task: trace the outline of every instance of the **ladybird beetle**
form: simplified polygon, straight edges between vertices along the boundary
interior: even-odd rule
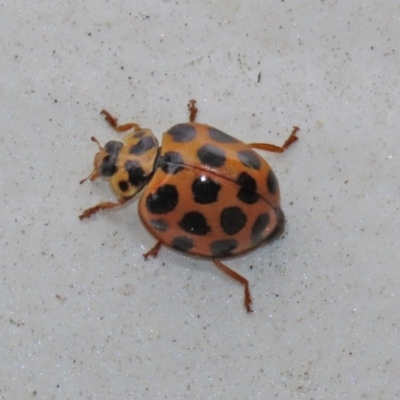
[[[122,141],[109,141],[103,147],[95,137],[90,138],[100,147],[94,159],[94,171],[82,181],[93,180],[101,176],[109,179],[112,189],[118,197],[117,202],[102,202],[86,210],[80,216],[81,220],[88,217],[100,210],[113,208],[123,204],[143,189],[138,205],[140,218],[147,229],[157,240],[156,245],[144,254],[144,258],[155,257],[163,245],[187,254],[211,259],[218,268],[244,286],[244,304],[247,311],[252,312],[248,280],[221,262],[221,258],[237,256],[271,240],[283,232],[285,219],[280,206],[280,195],[278,181],[268,162],[252,149],[260,149],[275,152],[282,152],[298,139],[296,135],[299,128],[295,127],[282,147],[264,143],[245,143],[211,126],[195,122],[198,109],[195,100],[189,100],[189,122],[175,125],[163,134],[161,147],[151,131],[133,123],[118,125],[117,119],[105,110],[101,111],[107,121],[116,132],[127,132]]]

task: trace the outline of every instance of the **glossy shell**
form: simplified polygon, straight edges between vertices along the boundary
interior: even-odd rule
[[[196,123],[184,123],[173,127],[163,134],[161,151],[156,163],[154,174],[145,188],[139,202],[139,214],[146,228],[162,243],[177,250],[197,256],[221,258],[241,254],[263,243],[281,232],[284,225],[284,217],[280,207],[279,185],[272,170],[264,158],[242,142],[210,126]]]

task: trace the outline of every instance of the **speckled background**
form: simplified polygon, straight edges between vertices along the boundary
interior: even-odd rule
[[[350,399],[400,399],[400,324],[399,215],[400,120],[399,67],[400,5],[392,1],[237,1],[35,1],[0,2],[1,48],[0,58],[1,182],[0,244],[0,399]],[[198,120],[215,126],[243,140],[282,143],[294,124],[301,127],[300,140],[282,155],[266,154],[280,181],[283,207],[289,223],[281,240],[227,263],[250,280],[255,312],[247,315],[242,304],[243,289],[205,260],[196,260],[162,248],[158,258],[145,262],[141,255],[155,243],[139,222],[136,202],[82,222],[77,217],[84,208],[114,197],[105,182],[78,184],[90,172],[96,147],[89,139],[95,134],[102,143],[116,136],[98,113],[104,107],[125,122],[133,120],[153,130],[158,137],[170,126],[187,120],[186,102],[195,97],[200,109]]]

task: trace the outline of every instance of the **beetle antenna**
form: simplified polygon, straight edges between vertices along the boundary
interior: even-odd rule
[[[98,146],[101,151],[103,147],[102,147],[100,143],[96,137],[92,136],[91,139],[91,141],[95,142]]]

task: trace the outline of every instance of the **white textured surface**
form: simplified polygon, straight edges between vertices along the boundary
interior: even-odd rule
[[[10,399],[388,399],[400,399],[400,285],[399,250],[400,167],[399,66],[400,6],[391,0],[365,1],[193,1],[15,1],[0,2],[1,47],[0,64],[1,174],[0,399]],[[135,204],[82,222],[76,216],[85,208],[112,196],[105,183],[77,184],[89,172],[96,147],[89,139],[94,133],[103,142],[114,136],[98,113],[104,107],[119,116],[122,123],[134,119],[158,135],[173,124],[186,120],[186,101],[196,97],[200,110],[199,119],[247,141],[264,140],[280,144],[294,124],[301,126],[300,140],[284,155],[266,154],[280,181],[283,207],[289,222],[284,237],[272,244],[228,263],[251,281],[255,312],[249,316],[242,307],[242,288],[220,273],[207,261],[195,260],[163,249],[156,260],[144,262],[141,254],[155,243],[139,222]]]

